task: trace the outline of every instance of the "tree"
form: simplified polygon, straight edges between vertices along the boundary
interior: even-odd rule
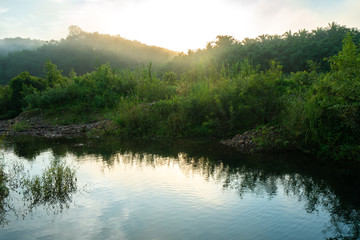
[[[215,42],[215,46],[221,48],[226,48],[231,46],[235,44],[236,42],[236,41],[232,36],[224,35],[222,36],[220,35],[216,37],[217,40]]]
[[[44,73],[48,82],[48,85],[51,87],[58,85],[63,86],[65,83],[64,78],[62,75],[62,71],[60,70],[58,70],[57,66],[54,64],[49,60],[44,66]]]
[[[82,35],[84,33],[83,30],[79,27],[75,25],[71,25],[70,27],[69,25],[68,32],[69,30],[68,37],[66,38],[71,39],[76,39]]]
[[[11,109],[19,113],[24,106],[24,97],[28,94],[33,93],[37,91],[41,91],[45,90],[48,85],[47,84],[45,80],[41,78],[31,76],[28,72],[22,72],[22,73],[12,79],[9,84],[10,90]]]

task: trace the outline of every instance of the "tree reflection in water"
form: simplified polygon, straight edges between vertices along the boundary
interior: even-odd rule
[[[37,176],[30,177],[23,179],[21,183],[21,187],[24,191],[23,194],[24,200],[27,204],[27,209],[31,211],[34,207],[41,205],[46,205],[50,208],[59,210],[60,211],[65,207],[69,208],[69,202],[71,202],[71,196],[76,192],[77,188],[77,180],[75,170],[65,164],[65,163],[58,160],[53,160],[47,168],[43,172],[41,176],[35,175]]]
[[[349,186],[352,180],[346,181],[336,175],[333,168],[326,169],[324,165],[317,166],[313,160],[306,162],[302,159],[298,163],[290,156],[281,158],[279,154],[272,158],[267,155],[241,155],[221,146],[208,143],[183,141],[173,142],[169,141],[161,142],[152,141],[147,143],[113,140],[94,142],[94,140],[80,140],[86,143],[79,144],[78,140],[32,140],[37,142],[30,147],[25,148],[22,146],[29,146],[28,140],[23,140],[18,143],[14,142],[7,146],[20,156],[31,159],[42,151],[50,149],[56,158],[61,158],[70,153],[80,158],[91,154],[101,158],[106,167],[111,168],[121,163],[131,167],[153,167],[176,164],[184,175],[190,177],[195,175],[201,176],[208,181],[213,181],[222,185],[224,189],[235,189],[241,199],[247,192],[271,198],[279,194],[279,187],[285,195],[298,198],[299,203],[304,204],[304,209],[309,213],[315,213],[320,209],[324,209],[329,212],[331,219],[324,231],[326,236],[333,236],[328,239],[360,239],[360,210],[357,196],[359,196],[358,177],[353,183],[354,187]],[[38,205],[44,205],[61,210],[71,202],[71,196],[77,191],[75,171],[58,161],[53,162],[42,175],[22,182],[28,209],[30,211]],[[53,181],[55,176],[62,175],[60,182]],[[5,216],[4,211],[2,211],[0,216]]]
[[[325,210],[330,213],[330,220],[323,232],[328,236],[334,236],[327,239],[360,239],[360,213],[359,206],[355,206],[337,196],[324,179],[314,179],[313,177],[292,172],[279,172],[267,171],[266,169],[252,168],[245,165],[235,168],[233,168],[223,163],[214,163],[208,158],[201,157],[197,158],[190,157],[185,153],[179,153],[177,158],[170,158],[161,156],[154,154],[135,154],[131,152],[122,152],[124,153],[115,154],[113,158],[105,163],[108,166],[112,166],[121,161],[124,165],[134,167],[140,169],[145,166],[158,167],[171,164],[177,164],[184,175],[191,177],[195,175],[201,176],[205,179],[221,183],[225,189],[235,189],[241,198],[247,193],[253,193],[271,198],[278,194],[278,189],[281,187],[284,193],[288,196],[296,197],[300,203],[304,204],[305,212],[312,213],[316,213],[320,208]]]
[[[61,213],[65,208],[69,208],[73,194],[77,191],[77,183],[76,172],[74,168],[57,159],[53,159],[50,163],[43,171],[41,175],[31,175],[25,171],[22,162],[17,162],[13,163],[5,174],[6,176],[5,184],[8,190],[9,194],[1,194],[0,211],[0,225],[4,225],[8,223],[7,218],[8,213],[12,212],[15,216],[24,218],[36,208],[41,206],[44,207],[47,212],[52,214],[55,216]],[[19,206],[24,206],[20,210]]]

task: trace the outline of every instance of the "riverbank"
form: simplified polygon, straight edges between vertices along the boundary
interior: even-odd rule
[[[46,120],[39,114],[28,112],[24,112],[17,117],[13,119],[0,121],[0,135],[13,136],[37,136],[50,138],[63,137],[69,136],[70,137],[88,136],[89,137],[98,137],[105,134],[109,134],[115,131],[116,127],[114,123],[110,120],[103,120],[89,123],[79,124],[71,124],[65,125],[53,124],[48,120]]]
[[[13,136],[36,136],[49,138],[66,137],[79,137],[83,136],[88,137],[100,137],[104,135],[116,135],[118,127],[112,120],[106,119],[89,123],[60,125],[62,124],[52,124],[50,120],[45,120],[41,113],[37,112],[24,112],[14,119],[0,121],[0,135]],[[266,151],[278,151],[283,150],[290,144],[283,139],[283,130],[277,126],[262,126],[257,128],[240,134],[240,133],[231,138],[219,141],[221,143],[236,149],[241,152],[252,153]]]

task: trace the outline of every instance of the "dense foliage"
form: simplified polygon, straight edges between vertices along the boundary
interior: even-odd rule
[[[338,54],[329,59],[331,70],[329,73],[319,76],[315,80],[313,84],[300,91],[296,92],[295,96],[287,97],[288,105],[283,116],[283,126],[287,128],[292,138],[296,139],[296,142],[302,146],[307,147],[313,146],[316,150],[325,155],[329,155],[330,158],[340,159],[345,156],[358,160],[360,159],[360,98],[360,58],[359,47],[354,43],[349,33],[343,42],[343,48]]]
[[[84,122],[94,120],[88,116],[96,114],[102,118],[111,118],[119,126],[117,134],[123,137],[143,137],[164,136],[187,137],[227,137],[260,125],[276,125],[284,130],[282,147],[289,148],[295,147],[333,159],[360,159],[360,108],[360,58],[358,42],[359,32],[332,24],[327,30],[319,29],[312,33],[306,33],[302,53],[306,52],[309,43],[325,44],[327,38],[315,40],[321,32],[327,35],[339,37],[347,33],[342,42],[339,52],[322,61],[311,55],[295,56],[285,54],[290,43],[289,36],[278,39],[279,49],[275,56],[289,57],[289,62],[280,58],[254,65],[255,49],[252,56],[237,54],[242,49],[251,48],[246,44],[240,44],[228,37],[220,37],[215,45],[185,56],[180,56],[160,71],[156,72],[151,64],[131,70],[127,68],[113,68],[111,64],[99,65],[93,72],[77,75],[73,70],[66,76],[50,61],[43,66],[43,78],[35,77],[26,72],[21,73],[12,79],[9,84],[0,88],[0,113],[3,118],[14,116],[25,110],[41,110],[51,116],[65,119],[68,113],[79,117],[67,118],[63,123]],[[254,41],[255,46],[272,46],[273,40]],[[335,52],[338,47],[329,47],[326,54]],[[300,33],[293,36],[294,39],[301,39]],[[331,35],[334,27],[338,35]],[[183,68],[186,61],[190,64]],[[307,61],[307,67],[301,65]]]
[[[283,67],[283,71],[286,73],[308,70],[308,61],[312,61],[318,65],[318,70],[324,72],[329,70],[329,63],[323,59],[335,55],[341,48],[341,43],[346,34],[350,33],[355,36],[354,41],[359,43],[360,35],[358,29],[352,29],[341,26],[335,23],[331,23],[325,28],[318,28],[310,32],[304,29],[294,33],[289,31],[281,35],[262,35],[254,39],[246,38],[242,41],[238,41],[230,36],[218,36],[216,41],[209,43],[205,49],[200,49],[196,51],[189,51],[187,55],[180,55],[169,63],[167,67],[173,71],[178,72],[191,69],[193,65],[200,64],[209,68],[215,67],[219,70],[224,64],[232,65],[240,61],[249,60],[253,66],[260,66],[262,71],[270,67],[269,60],[277,60]]]

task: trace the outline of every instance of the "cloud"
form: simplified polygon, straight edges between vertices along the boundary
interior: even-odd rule
[[[360,1],[356,0],[321,0],[317,1],[307,0],[274,0],[270,1],[262,0],[253,0],[249,6],[249,10],[253,16],[252,21],[247,22],[252,26],[254,30],[251,35],[245,37],[256,37],[256,35],[267,34],[278,34],[280,35],[289,30],[296,31],[303,29],[310,31],[319,27],[324,27],[328,25],[328,23],[335,22],[341,25],[345,25],[348,27],[360,26],[360,19],[358,16],[358,10],[360,7]],[[236,2],[245,2],[245,0],[240,0]],[[236,1],[234,0],[226,0],[229,1]]]
[[[153,0],[39,0],[35,1],[13,0],[0,7],[0,13],[11,11],[11,16],[4,14],[0,15],[0,38],[11,36],[22,36],[45,39],[58,39],[66,37],[67,29],[70,25],[77,25],[86,31],[93,32],[108,33],[114,35],[118,34],[126,38],[140,41],[149,44],[180,50],[194,49],[205,47],[207,42],[215,40],[216,35],[230,35],[240,40],[247,37],[256,37],[262,34],[282,34],[289,30],[296,31],[302,29],[310,30],[325,26],[334,21],[342,25],[353,27],[360,26],[360,19],[357,11],[360,7],[360,0],[271,0]]]
[[[360,27],[360,22],[359,13],[360,5],[360,1],[356,0],[348,0],[338,10],[338,14],[334,20],[335,21],[341,24],[345,24],[349,27],[353,27],[358,28]]]
[[[7,8],[0,8],[0,14],[8,12],[9,9]]]
[[[352,5],[352,9],[359,9],[357,0],[320,0],[316,2],[309,0],[199,0],[176,0],[172,1],[164,0],[124,0],[120,1],[112,0],[83,0],[61,14],[62,22],[67,26],[76,24],[86,31],[91,32],[95,31],[115,35],[119,34],[125,38],[138,40],[151,45],[156,45],[178,50],[202,48],[210,41],[215,40],[216,35],[230,35],[240,40],[247,37],[256,37],[262,34],[282,34],[288,30],[297,31],[301,29],[312,30],[335,21],[342,25],[346,25],[356,20],[357,16],[356,11],[352,10],[353,14],[345,18],[347,9]],[[338,10],[344,8],[344,12],[340,14]],[[183,47],[175,47],[181,45]]]
[[[57,3],[61,4],[65,2],[67,0],[50,0],[52,1],[56,3]]]
[[[188,48],[193,49],[205,47],[206,43],[215,39],[216,35],[224,35],[232,33],[231,28],[235,31],[240,29],[247,30],[246,21],[249,16],[244,9],[240,9],[233,8],[231,4],[224,4],[218,0],[199,0],[195,1],[191,0],[174,1],[160,0],[140,0],[136,1],[107,1],[99,3],[94,2],[83,4],[73,8],[69,11],[65,12],[62,18],[70,24],[77,25],[86,31],[96,31],[104,33],[117,34],[129,39],[135,39],[150,45],[155,45],[173,49],[187,51]]]
[[[267,34],[281,34],[289,30],[297,30],[305,28],[309,30],[317,27],[313,25],[320,25],[324,24],[324,23],[317,13],[308,8],[303,7],[299,6],[297,2],[291,1],[286,4],[278,0],[279,1],[265,2],[259,2],[260,5],[253,6],[252,12],[255,17],[254,28],[257,29],[258,34],[264,33]]]

